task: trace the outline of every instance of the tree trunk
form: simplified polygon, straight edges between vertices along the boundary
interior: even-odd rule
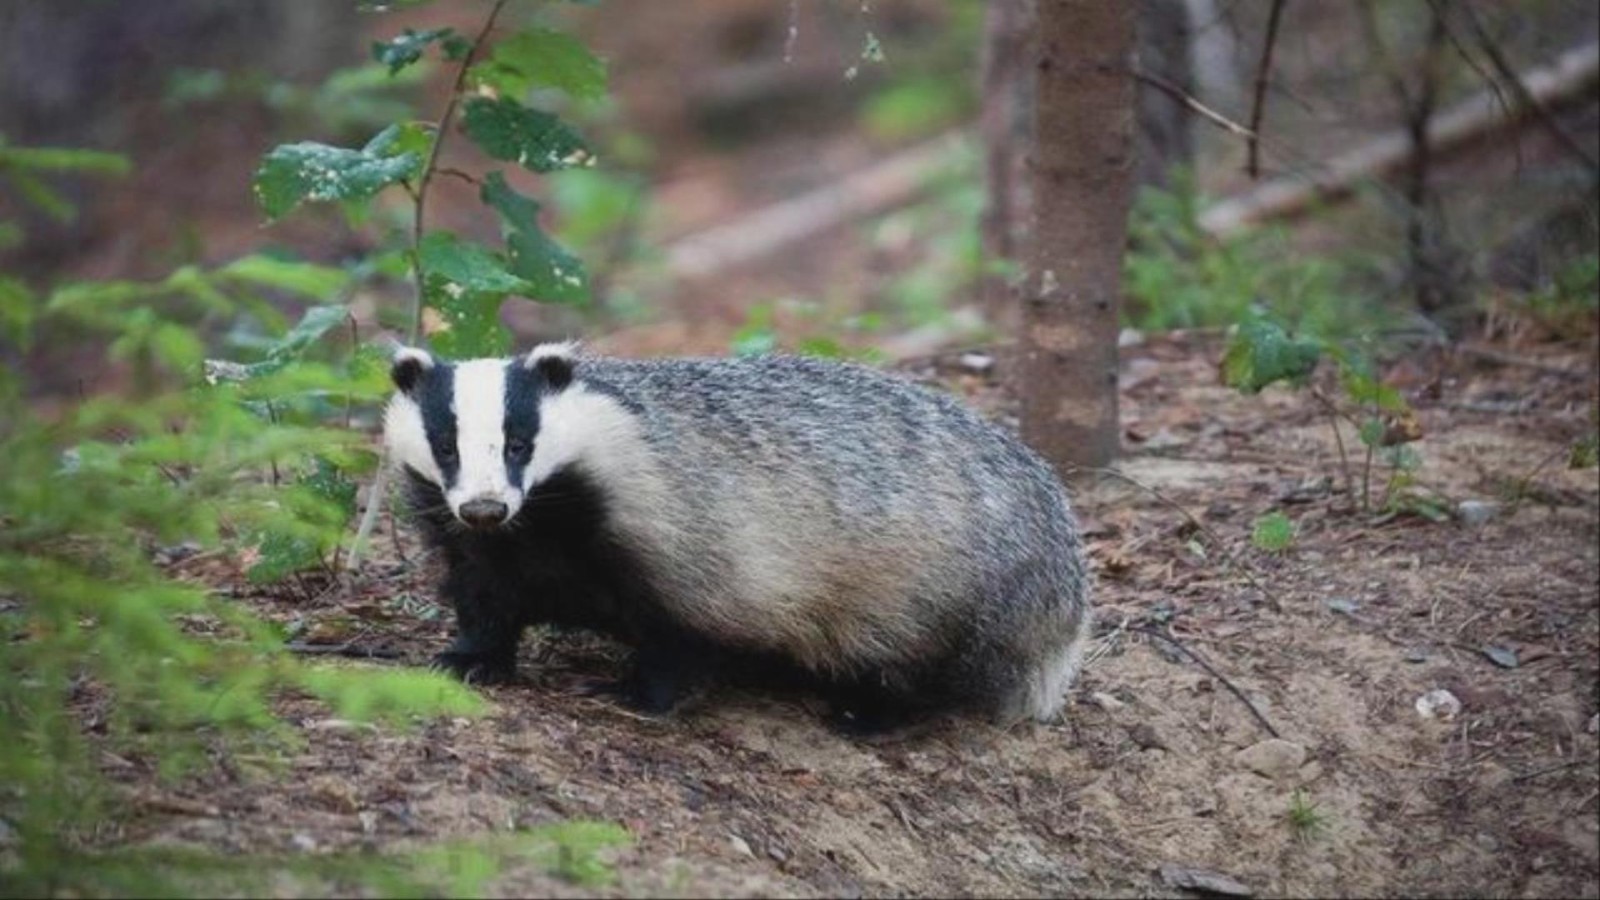
[[[981,223],[985,259],[997,262],[1020,262],[1027,193],[1022,163],[1030,138],[1031,85],[1027,62],[1031,55],[1029,42],[1035,15],[1032,2],[1021,0],[989,0],[985,12],[985,31],[981,67],[981,109],[980,126],[984,150],[985,206]],[[989,270],[983,277],[981,292],[985,314],[999,329],[1013,331],[1019,318],[1010,281],[1003,271]]]
[[[1033,218],[1029,277],[1022,311],[1021,358],[1016,374],[1022,405],[1021,425],[1024,439],[1064,474],[1078,466],[1104,466],[1118,453],[1117,346],[1121,269],[1132,188],[1135,87],[1130,64],[1134,48],[1136,5],[1120,0],[1038,0],[1036,89],[1032,170]]]

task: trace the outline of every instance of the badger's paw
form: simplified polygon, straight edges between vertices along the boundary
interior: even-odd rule
[[[448,650],[434,656],[429,667],[435,670],[447,672],[467,684],[478,685],[502,684],[513,680],[515,673],[515,659],[453,650]]]
[[[676,708],[682,698],[682,692],[661,682],[644,679],[635,674],[619,679],[595,678],[579,681],[575,688],[578,695],[605,699],[639,714],[655,717],[667,716]]]

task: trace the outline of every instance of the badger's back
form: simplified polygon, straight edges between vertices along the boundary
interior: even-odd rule
[[[1061,485],[1047,466],[1021,443],[950,398],[859,366],[781,356],[739,360],[622,360],[580,357],[573,384],[575,428],[592,428],[600,408],[615,420],[610,444],[575,457],[609,495],[609,530],[642,559],[661,603],[691,628],[738,647],[782,654],[816,672],[971,693],[1005,717],[1054,714],[1088,631],[1086,584],[1080,542]],[[546,416],[546,430],[563,428],[559,412]]]

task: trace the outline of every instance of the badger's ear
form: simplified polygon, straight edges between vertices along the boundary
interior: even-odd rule
[[[391,379],[396,387],[403,393],[411,393],[425,373],[436,365],[433,357],[425,351],[417,348],[404,347],[395,352],[391,370]]]
[[[551,390],[559,391],[567,387],[572,381],[577,351],[577,344],[571,341],[537,346],[526,355],[523,360],[524,367],[538,372]]]

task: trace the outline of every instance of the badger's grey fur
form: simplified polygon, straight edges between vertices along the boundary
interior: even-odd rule
[[[864,725],[908,711],[957,707],[983,712],[1000,721],[1054,717],[1081,659],[1090,619],[1082,546],[1063,488],[1048,466],[1019,442],[950,398],[864,367],[802,358],[624,360],[580,355],[567,345],[544,345],[517,359],[445,363],[413,349],[398,355],[385,430],[392,457],[408,476],[417,517],[447,565],[443,592],[458,611],[458,642],[437,661],[465,677],[487,680],[509,676],[522,628],[543,623],[607,631],[637,648],[626,696],[643,707],[666,710],[707,667],[726,662],[776,663],[806,674],[835,695],[837,713]]]

